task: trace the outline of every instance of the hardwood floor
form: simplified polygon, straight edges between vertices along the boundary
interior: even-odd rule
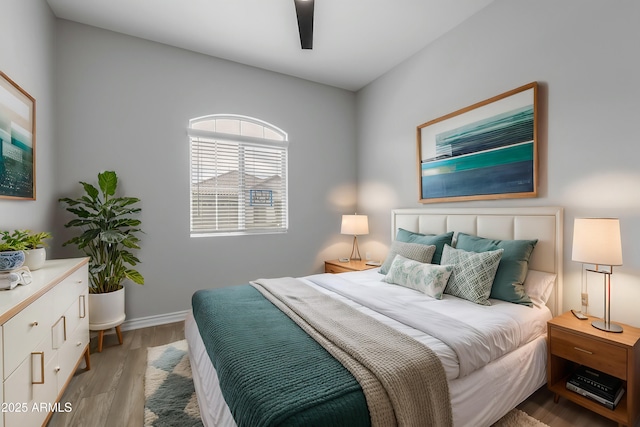
[[[79,368],[60,401],[72,403],[72,411],[65,413],[55,413],[48,422],[48,427],[122,427],[126,426],[139,427],[143,425],[144,413],[144,377],[146,369],[147,348],[167,344],[184,338],[184,324],[180,322],[171,324],[123,332],[123,345],[118,345],[116,334],[105,335],[102,353],[97,353],[97,336],[91,339],[91,371]]]
[[[124,343],[120,347],[115,334],[105,335],[104,347],[102,353],[97,353],[96,339],[92,338],[91,347],[91,371],[79,369],[67,388],[61,400],[62,403],[71,402],[72,412],[54,414],[48,423],[48,427],[121,427],[125,426],[138,427],[143,426],[144,400],[144,376],[146,368],[147,348],[166,344],[184,338],[184,324],[180,322],[171,324],[123,332]],[[517,407],[552,427],[571,427],[578,426],[601,427],[613,427],[617,424],[562,398],[558,404],[553,403],[553,395],[544,386]]]

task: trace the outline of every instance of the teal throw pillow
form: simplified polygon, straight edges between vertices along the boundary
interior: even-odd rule
[[[532,301],[525,291],[524,284],[528,271],[529,259],[538,240],[497,240],[484,238],[463,233],[458,233],[456,248],[474,252],[486,252],[500,249],[504,250],[494,281],[490,297],[514,303],[532,306]]]
[[[436,249],[431,262],[433,264],[441,264],[441,260],[443,249],[446,244],[451,246],[454,232],[450,232],[438,235],[427,235],[409,231],[399,227],[396,238],[396,241],[411,243],[417,243],[427,245],[435,245]]]

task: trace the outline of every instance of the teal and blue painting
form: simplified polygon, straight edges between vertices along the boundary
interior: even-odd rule
[[[10,133],[3,129],[0,129],[0,195],[5,196],[24,198],[34,198],[33,171],[33,152],[31,135],[23,130],[18,126],[14,126],[10,129]]]
[[[534,105],[528,105],[437,134],[435,138],[436,154],[435,158],[423,159],[421,164],[422,198],[427,199],[513,193],[534,193],[534,161],[535,155],[534,132]]]
[[[13,82],[10,78],[0,71],[0,197],[35,199],[35,153],[35,99]]]

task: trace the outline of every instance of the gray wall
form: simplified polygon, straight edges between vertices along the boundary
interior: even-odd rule
[[[640,116],[640,87],[637,82],[640,69],[640,58],[638,54],[640,3],[629,0],[606,2],[595,0],[532,1],[522,0],[497,0],[476,15],[358,93],[358,210],[370,215],[372,234],[361,239],[363,248],[378,257],[384,257],[390,238],[390,208],[419,207],[415,129],[420,124],[533,81],[540,82],[540,185],[538,198],[440,204],[431,206],[529,206],[557,205],[565,207],[564,260],[565,276],[564,309],[580,308],[580,265],[570,260],[574,217],[613,216],[621,219],[624,266],[616,268],[612,280],[612,319],[640,326],[637,304],[640,299],[640,246],[640,172],[637,155],[638,140],[637,123]],[[602,316],[602,277],[589,277],[590,312]]]
[[[57,176],[56,196],[75,196],[81,193],[80,180],[95,182],[98,171],[115,170],[119,175],[122,194],[141,198],[143,230],[140,271],[146,278],[145,286],[127,285],[127,317],[132,319],[189,309],[191,293],[201,288],[240,284],[259,277],[298,276],[322,271],[324,258],[348,254],[350,241],[340,234],[340,214],[353,212],[356,202],[355,189],[356,173],[355,94],[326,86],[63,20],[57,22],[56,62]],[[186,130],[188,119],[214,113],[232,113],[256,117],[281,128],[289,134],[289,168],[290,228],[288,234],[202,238],[189,238],[189,148]],[[61,224],[70,218],[59,208],[55,224]],[[65,256],[77,253],[67,247],[57,251],[57,255]],[[66,238],[69,234],[59,226],[56,232]]]
[[[53,78],[53,55],[55,19],[47,4],[43,1],[3,0],[0,16],[0,27],[3,35],[0,44],[0,69],[33,97],[36,101],[36,170],[37,184],[35,201],[0,199],[0,229],[7,230],[26,228],[36,231],[51,231],[53,226],[52,211],[57,208],[54,196],[54,157]]]

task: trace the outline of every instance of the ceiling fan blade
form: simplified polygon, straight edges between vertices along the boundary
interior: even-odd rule
[[[294,0],[298,23],[301,46],[302,49],[313,49],[313,32],[314,10],[314,0]]]

